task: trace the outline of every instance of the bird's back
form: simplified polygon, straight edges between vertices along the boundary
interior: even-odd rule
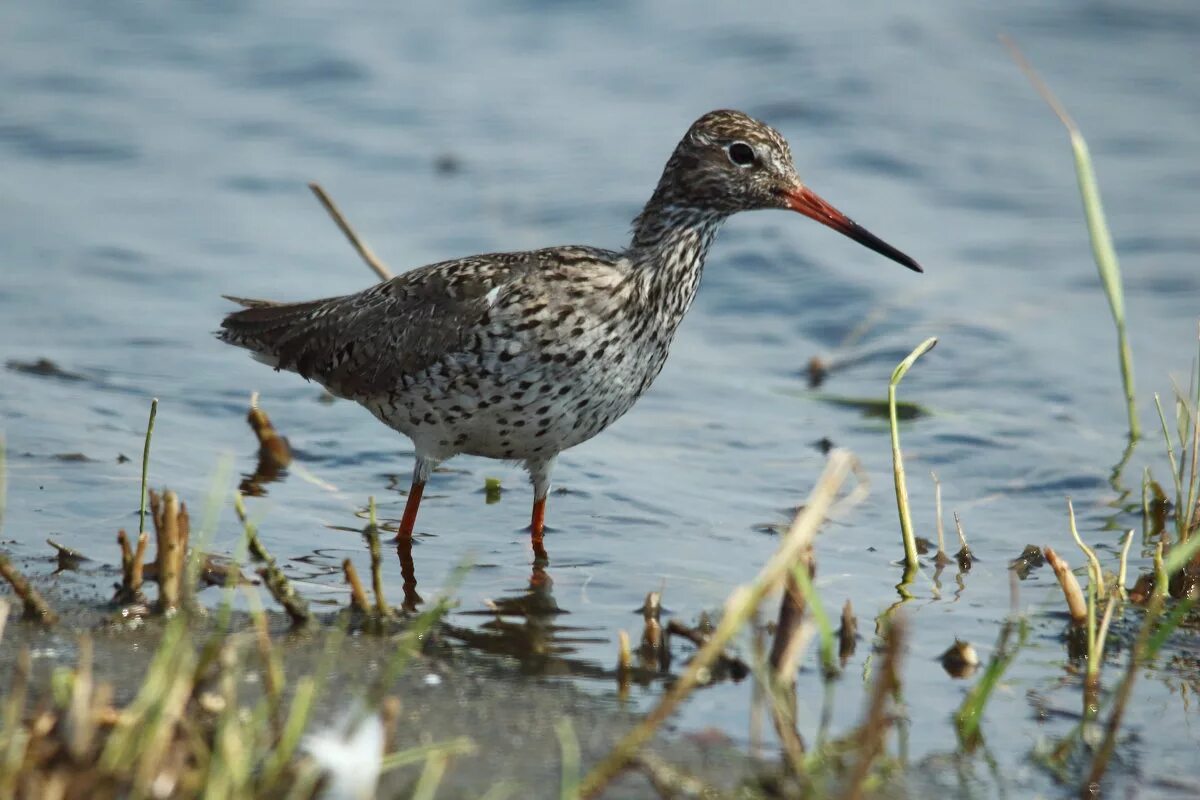
[[[587,275],[610,275],[621,268],[619,253],[585,247],[560,247],[540,250],[486,254],[423,266],[354,294],[311,301],[291,303],[228,297],[244,307],[226,316],[217,335],[224,342],[251,350],[260,361],[320,382],[337,395],[358,399],[386,393],[452,354],[487,346],[480,338],[501,321],[499,311],[512,308],[514,298],[536,310],[539,292],[570,291],[569,285]]]

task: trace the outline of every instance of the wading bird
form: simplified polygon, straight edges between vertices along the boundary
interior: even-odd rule
[[[416,462],[399,533],[411,537],[426,480],[435,465],[460,453],[524,462],[534,490],[531,532],[536,555],[545,558],[542,539],[551,473],[557,454],[600,433],[629,410],[660,373],[676,330],[694,300],[709,245],[725,218],[738,212],[762,209],[794,210],[919,273],[918,263],[865,230],[810,190],[797,175],[787,141],[775,130],[741,112],[722,110],[706,114],[691,126],[670,157],[652,196],[634,222],[632,241],[621,251],[579,246],[479,255],[419,267],[356,294],[298,303],[229,298],[245,307],[224,318],[220,339],[249,350],[266,363],[316,381],[336,395],[359,402],[385,424],[413,440]]]

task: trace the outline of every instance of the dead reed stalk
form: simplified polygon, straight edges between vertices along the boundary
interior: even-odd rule
[[[1053,569],[1063,591],[1072,623],[1078,627],[1086,626],[1088,619],[1088,609],[1085,597],[1078,581],[1072,572],[1067,562],[1055,552],[1052,547],[1043,547],[1044,556]]]
[[[180,502],[174,491],[166,490],[161,494],[152,490],[149,493],[151,511],[156,531],[156,558],[159,589],[157,609],[160,613],[175,613],[183,602],[182,591],[185,563],[190,533],[190,524],[186,504]]]
[[[0,554],[0,574],[12,587],[14,591],[21,600],[23,605],[23,615],[25,619],[38,622],[46,626],[51,626],[57,624],[59,617],[40,594],[18,570],[14,567],[6,556]]]

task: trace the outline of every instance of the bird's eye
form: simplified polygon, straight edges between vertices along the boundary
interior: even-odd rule
[[[727,152],[731,162],[740,167],[748,167],[753,165],[756,161],[755,153],[752,147],[745,143],[739,141],[731,144],[727,147]]]

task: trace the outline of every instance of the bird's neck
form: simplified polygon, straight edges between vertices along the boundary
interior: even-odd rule
[[[633,275],[639,284],[641,299],[660,313],[677,323],[690,307],[700,283],[704,262],[710,245],[726,215],[719,212],[673,205],[656,205],[652,202],[635,221],[633,239],[626,254],[633,268]]]

